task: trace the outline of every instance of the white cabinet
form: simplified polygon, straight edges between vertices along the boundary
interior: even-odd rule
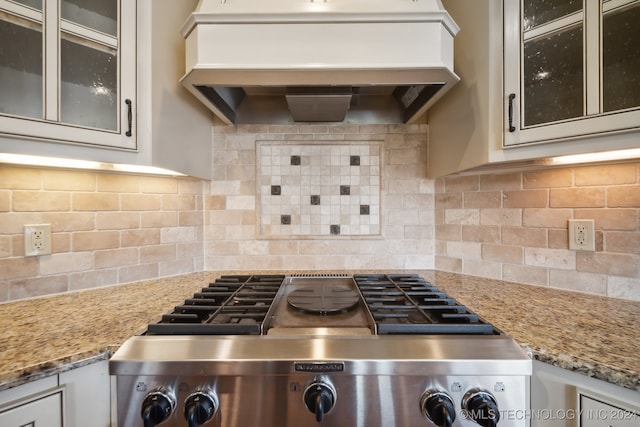
[[[530,415],[531,427],[640,427],[640,392],[629,389],[537,361],[533,361],[533,375],[531,381],[531,408]]]
[[[640,129],[640,27],[640,0],[599,0],[548,2],[533,0],[517,1],[505,0],[504,5],[504,87],[507,104],[507,129],[504,140],[504,146],[545,142],[615,132],[628,132]]]
[[[211,177],[212,159],[213,115],[178,82],[185,72],[185,41],[179,30],[197,4],[197,0],[101,0],[81,3],[102,4],[119,4],[120,39],[99,36],[118,44],[121,51],[119,57],[112,56],[123,74],[118,76],[118,102],[108,105],[118,109],[116,130],[97,129],[93,126],[70,124],[42,118],[27,117],[34,114],[32,106],[16,111],[11,99],[21,99],[17,94],[5,101],[6,86],[12,87],[26,98],[35,99],[41,90],[30,85],[30,81],[39,80],[60,99],[51,103],[51,111],[57,111],[65,120],[64,107],[65,83],[52,78],[36,77],[26,69],[37,68],[38,58],[13,66],[14,70],[8,72],[12,79],[21,83],[3,85],[7,72],[3,62],[7,44],[2,32],[2,25],[15,27],[14,21],[20,21],[19,29],[39,26],[32,20],[0,12],[0,134],[0,153],[24,154],[159,167],[207,179]],[[71,99],[82,99],[83,83],[91,91],[101,95],[105,94],[103,80],[91,68],[87,76],[72,75],[82,83],[68,85]],[[31,14],[43,15],[35,9],[42,1],[69,3],[70,15],[81,14],[74,5],[82,2],[66,0],[0,0],[0,9],[29,10]],[[45,91],[39,102],[47,103],[52,99]],[[15,110],[11,113],[3,112],[5,102]],[[60,19],[62,26],[80,27]],[[90,114],[98,120],[104,119],[106,114]],[[130,114],[132,137],[127,136]],[[131,65],[134,79],[129,79],[128,70]],[[37,33],[30,44],[42,39]],[[80,73],[82,68],[73,67],[74,73]],[[97,42],[89,39],[88,45],[95,46]],[[132,100],[130,112],[127,99]],[[123,38],[133,34],[133,38]],[[45,49],[39,46],[36,51]]]
[[[111,402],[110,379],[108,372],[108,360],[91,364],[0,392],[0,427],[87,427],[111,427]]]
[[[63,427],[63,389],[58,388],[57,377],[54,376],[23,385],[15,388],[0,392],[0,425],[4,427]]]
[[[65,143],[103,146],[132,150],[136,150],[136,132],[133,120],[136,106],[136,6],[134,1],[106,0],[80,3],[69,0],[24,0],[18,1],[0,0],[0,38],[4,41],[0,52],[0,132],[10,137],[29,138]]]
[[[532,90],[523,79],[524,68],[521,63],[527,41],[523,41],[521,31],[520,0],[475,0],[471,2],[463,0],[443,0],[443,4],[461,29],[454,41],[454,69],[462,80],[429,110],[428,116],[429,130],[429,176],[434,177],[467,170],[499,170],[508,166],[519,168],[535,159],[640,147],[640,110],[637,106],[637,100],[629,101],[637,107],[607,106],[604,82],[623,82],[626,86],[617,91],[632,93],[636,100],[640,92],[639,43],[630,39],[626,46],[634,52],[630,64],[636,71],[630,74],[631,81],[609,77],[605,70],[594,75],[590,68],[584,71],[583,84],[578,85],[584,93],[582,116],[571,118],[556,118],[547,122],[525,125],[521,116],[529,101],[527,93]],[[584,50],[586,43],[597,44],[592,37],[600,37],[609,15],[619,16],[640,10],[639,0],[604,0],[605,15],[589,14],[589,26],[599,31],[588,33],[589,38],[577,55],[585,54],[584,62],[599,62],[600,48]],[[553,19],[551,24],[542,25],[539,34],[526,31],[532,42],[554,33],[564,34],[563,29],[573,30],[577,23]],[[539,96],[536,109],[544,111],[551,106],[552,95],[558,90],[546,88],[551,94]],[[582,8],[583,1],[547,2],[525,0],[523,4],[579,4]],[[538,69],[539,78],[550,75],[551,71]],[[511,101],[512,119],[509,124],[510,94],[517,94]],[[585,0],[586,8],[593,9],[594,0]],[[579,21],[576,14],[570,13],[570,19]],[[634,24],[629,27],[637,33],[639,27]],[[595,9],[599,10],[599,0],[595,0]],[[564,106],[564,100],[557,100],[558,105]],[[593,85],[600,85],[594,92]]]

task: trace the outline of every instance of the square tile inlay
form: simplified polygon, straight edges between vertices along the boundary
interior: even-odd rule
[[[264,238],[320,238],[380,235],[380,210],[381,142],[376,141],[331,143],[327,142],[258,141],[256,154],[257,172],[256,182],[257,186],[258,236]]]

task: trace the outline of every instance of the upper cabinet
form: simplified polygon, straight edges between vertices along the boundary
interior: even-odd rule
[[[429,111],[429,174],[433,177],[464,171],[488,170],[544,164],[551,157],[640,147],[640,18],[640,0],[473,0],[443,0],[443,4],[461,29],[454,41],[455,60],[453,67],[462,80]]]
[[[507,117],[508,127],[504,140],[504,146],[544,142],[614,132],[622,132],[640,128],[640,24],[640,0],[552,0],[526,0],[522,2],[506,1],[504,5],[504,85],[507,98]]]
[[[0,0],[0,93],[0,133],[10,137],[20,137],[59,142],[102,146],[133,150],[137,149],[134,116],[136,104],[136,2],[115,0]]]

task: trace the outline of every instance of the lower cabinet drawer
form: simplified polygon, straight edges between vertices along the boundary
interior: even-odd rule
[[[636,427],[640,426],[640,415],[635,410],[622,408],[599,400],[580,393],[580,427]]]
[[[63,417],[62,412],[63,402],[62,389],[42,395],[32,400],[20,403],[19,405],[7,408],[0,408],[0,426],[5,427],[63,427]]]

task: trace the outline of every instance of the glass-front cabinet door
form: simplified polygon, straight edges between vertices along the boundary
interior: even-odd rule
[[[135,24],[136,2],[132,0],[0,0],[0,134],[11,137],[31,137],[36,139],[129,149],[136,149],[134,114],[136,89]]]
[[[557,141],[617,132],[640,130],[640,0],[504,0],[504,30],[505,146]]]

